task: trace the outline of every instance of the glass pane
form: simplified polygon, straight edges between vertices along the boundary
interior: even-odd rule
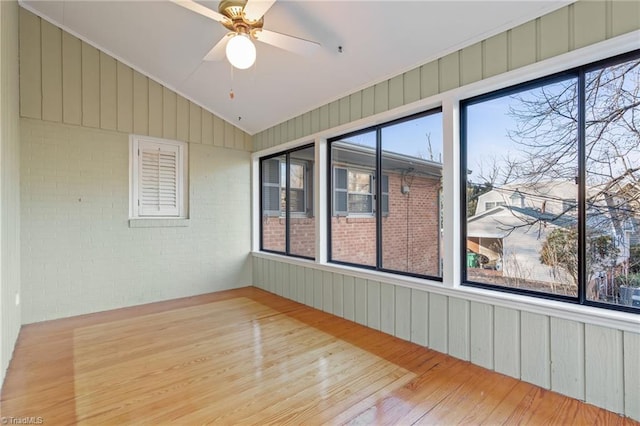
[[[638,106],[640,99],[640,60],[631,61],[592,72],[586,74],[586,149],[587,155],[586,174],[587,277],[586,296],[590,300],[640,308],[640,116]]]
[[[384,176],[383,191],[389,191],[383,198],[382,235],[382,267],[386,269],[436,277],[441,277],[442,234],[441,207],[442,151],[442,113],[437,113],[382,128],[382,172]]]
[[[373,210],[372,195],[354,194],[348,194],[348,208],[350,213],[357,214],[372,214]]]
[[[300,158],[303,154],[299,152],[295,152],[290,154],[289,200],[289,210],[291,213],[306,214],[308,213],[307,204],[309,204],[307,198],[307,189],[306,184],[308,171],[313,163],[313,149],[309,148],[310,152],[310,156],[309,160],[303,160]],[[293,156],[297,154],[298,158],[294,160]]]
[[[283,215],[286,210],[286,162],[282,161],[280,164],[280,211]]]
[[[361,172],[357,171],[349,170],[348,177],[348,191],[354,193],[359,193],[370,194],[373,192],[372,187],[372,172]]]
[[[578,167],[576,79],[568,79],[467,106],[467,154],[467,207],[466,276],[469,281],[564,295],[577,296],[577,186]]]
[[[332,196],[333,204],[331,222],[331,260],[340,261],[369,266],[376,266],[376,220],[373,211],[373,195],[375,184],[372,178],[375,168],[376,133],[372,131],[345,138],[331,143],[331,158],[333,174]],[[336,178],[347,177],[347,185],[343,186],[344,182],[336,182]],[[347,170],[346,176],[341,172],[342,168]],[[340,201],[340,205],[335,205],[336,201]],[[338,209],[347,208],[346,212]]]
[[[285,252],[285,228],[284,205],[284,198],[285,192],[283,174],[286,164],[285,156],[275,157],[261,160],[262,174],[262,180],[261,184],[262,190],[262,249],[280,252]]]
[[[306,163],[294,163],[292,158],[290,169],[290,189],[304,189],[304,186],[306,174]]]
[[[314,148],[309,147],[290,153],[290,168],[289,209],[290,213],[289,224],[289,254],[314,258],[315,254],[315,219],[312,206],[314,190],[313,181],[313,168],[315,163]]]

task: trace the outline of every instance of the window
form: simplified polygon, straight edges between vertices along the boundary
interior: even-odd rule
[[[289,206],[290,204],[289,212],[297,214],[307,214],[307,190],[306,192],[308,177],[308,165],[305,163],[296,162],[291,159],[290,170],[289,199]]]
[[[264,206],[263,215],[272,216],[285,216],[286,209],[287,191],[287,169],[286,156],[272,158],[264,160],[262,169],[263,173],[262,183],[264,196]],[[307,197],[308,165],[304,162],[296,162],[292,161],[290,165],[289,205],[289,211],[294,214],[307,214],[307,206],[308,202]]]
[[[485,202],[485,210],[489,210],[498,206],[505,206],[507,203],[503,201],[497,201],[493,202]]]
[[[286,175],[282,172],[281,165],[287,166],[284,158],[277,157],[263,160],[261,164],[262,174],[262,216],[280,216],[284,212],[283,205],[285,201],[285,196],[283,192],[286,190],[286,186],[282,182]]]
[[[268,157],[260,160],[261,176],[261,211],[262,215],[261,228],[261,250],[270,251],[295,256],[315,258],[315,222],[312,209],[314,146],[307,146]]]
[[[334,194],[334,215],[342,216],[353,215],[368,215],[370,216],[374,214],[374,193],[375,189],[374,178],[374,172],[340,167],[334,167],[334,184],[333,188]],[[383,200],[382,208],[384,213],[388,213],[388,177],[383,174],[383,185],[382,192]]]
[[[373,214],[373,174],[370,172],[366,172],[350,170],[348,172],[348,211],[352,213]]]
[[[640,101],[640,53],[630,54],[468,100],[462,102],[462,167],[466,207],[463,211],[464,265],[463,275],[465,284],[488,287],[637,312],[640,307],[640,155],[639,123],[637,116],[637,106]],[[497,195],[510,200],[504,209],[480,215],[475,212],[475,205],[492,206]]]
[[[130,155],[131,159],[130,176],[130,218],[185,218],[187,214],[186,202],[187,168],[187,144],[183,142],[167,140],[144,136],[130,135]]]
[[[416,276],[441,279],[441,237],[442,119],[440,110],[433,110],[333,139],[329,143],[331,171],[329,186],[332,190],[330,216],[330,261]]]

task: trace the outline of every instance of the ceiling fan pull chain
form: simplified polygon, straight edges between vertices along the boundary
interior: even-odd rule
[[[234,67],[232,66],[230,66],[230,82],[231,82],[230,86],[231,86],[229,94],[230,100],[233,100],[235,96],[233,89],[234,73]]]

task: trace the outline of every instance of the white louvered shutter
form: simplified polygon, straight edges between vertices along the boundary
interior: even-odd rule
[[[179,171],[180,153],[178,146],[174,146],[143,141],[139,145],[138,168],[139,173],[138,184],[139,216],[180,216],[179,200],[181,196]]]

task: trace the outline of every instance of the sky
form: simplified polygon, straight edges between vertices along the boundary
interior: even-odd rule
[[[478,104],[470,105],[467,110],[468,121],[467,126],[467,161],[468,169],[472,171],[468,178],[473,182],[481,182],[480,176],[484,163],[485,174],[494,157],[498,163],[507,156],[515,154],[513,143],[509,138],[508,131],[515,129],[515,124],[508,115],[509,97],[502,97]]]
[[[382,128],[382,148],[384,151],[397,153],[409,156],[417,157],[438,162],[442,162],[443,141],[442,124],[442,113],[436,113],[406,121],[393,125]],[[376,142],[375,131],[373,131],[346,138],[349,142],[360,145],[375,148]],[[428,138],[428,134],[431,144],[431,149],[429,150]]]

